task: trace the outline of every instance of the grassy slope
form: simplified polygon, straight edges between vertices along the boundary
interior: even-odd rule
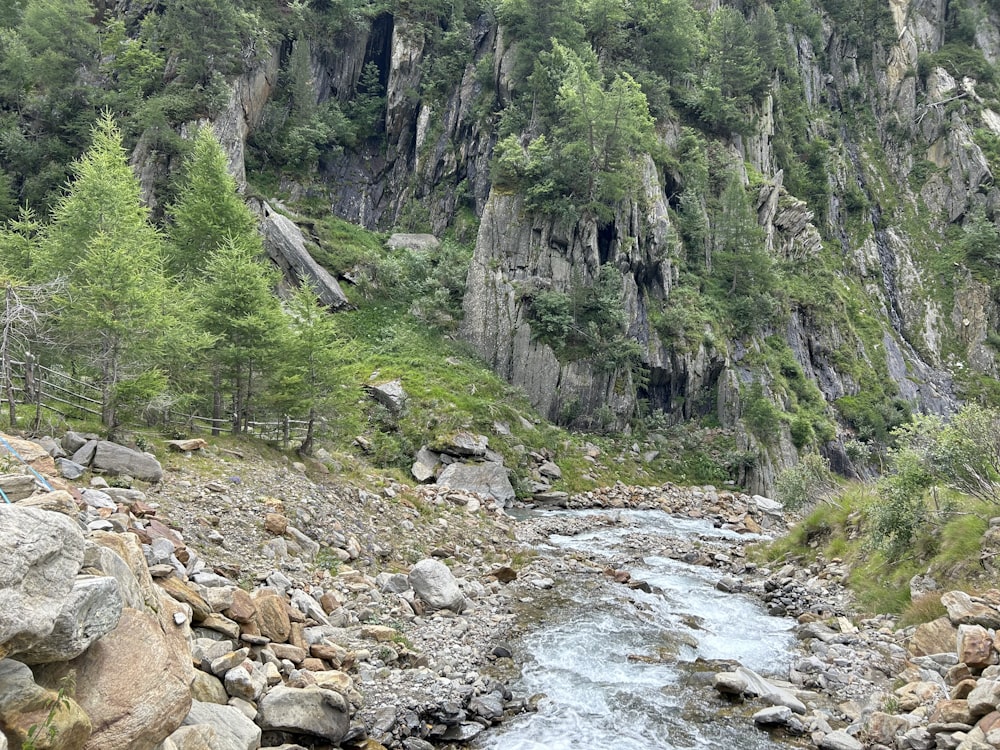
[[[840,559],[849,564],[851,571],[847,584],[854,592],[862,609],[874,613],[902,613],[904,623],[923,622],[944,612],[935,596],[911,601],[909,583],[913,575],[931,575],[942,590],[959,589],[976,592],[997,586],[997,571],[980,561],[984,533],[997,508],[967,497],[955,495],[928,498],[930,513],[906,555],[901,560],[888,560],[884,553],[872,547],[867,531],[869,509],[879,500],[869,485],[854,484],[846,487],[837,499],[818,504],[782,539],[756,549],[754,554],[760,559],[770,561],[807,561]],[[938,515],[933,512],[934,503],[949,510]]]

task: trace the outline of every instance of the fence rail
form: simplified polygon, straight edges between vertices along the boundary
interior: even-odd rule
[[[12,394],[15,405],[31,405],[35,407],[34,428],[40,427],[42,411],[52,412],[65,419],[102,418],[104,402],[102,388],[61,371],[44,366],[30,359],[26,361],[10,360],[10,385],[0,382],[0,405],[9,406],[8,393]],[[280,444],[287,448],[294,441],[305,441],[310,422],[285,415],[255,415],[238,421],[233,418],[218,419],[168,410],[156,414],[153,423],[184,429],[191,432],[233,432],[234,424],[238,425],[238,432],[267,442]]]

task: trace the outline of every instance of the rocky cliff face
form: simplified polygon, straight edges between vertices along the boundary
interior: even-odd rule
[[[656,322],[677,293],[685,250],[676,225],[679,170],[641,155],[642,190],[615,206],[611,217],[556,218],[527,208],[523,193],[493,188],[489,169],[496,141],[494,121],[482,111],[501,111],[525,84],[514,76],[517,45],[504,40],[504,28],[485,16],[470,28],[470,55],[460,80],[442,95],[423,96],[421,85],[435,51],[418,25],[386,13],[337,44],[316,45],[311,61],[316,101],[349,100],[367,63],[375,63],[384,89],[383,132],[352,148],[322,156],[317,172],[333,213],[373,228],[416,223],[441,234],[464,214],[480,218],[461,333],[502,376],[524,388],[543,415],[564,422],[625,425],[643,408],[673,420],[707,419],[738,431],[741,445],[759,458],[744,478],[754,490],[769,491],[780,468],[796,462],[798,451],[817,446],[845,473],[863,469],[849,460],[844,441],[877,439],[892,423],[891,415],[871,415],[872,387],[900,408],[945,413],[1000,373],[995,350],[985,344],[1000,320],[996,294],[954,249],[974,211],[991,216],[1000,203],[984,138],[1000,135],[1000,102],[983,95],[960,61],[939,54],[954,22],[943,2],[893,0],[891,34],[860,44],[819,8],[820,30],[811,35],[780,25],[797,84],[776,83],[758,105],[753,132],[744,135],[709,132],[713,155],[735,165],[756,198],[754,208],[770,257],[808,290],[789,297],[781,320],[739,336],[726,326],[705,326],[703,335],[681,342]],[[539,335],[531,301],[540,292],[568,293],[593,284],[606,266],[621,277],[625,340],[638,344],[639,361],[615,366],[593,352],[566,349]],[[788,100],[805,107],[805,142],[826,141],[822,199],[793,193],[779,164],[778,144],[787,134]],[[239,174],[242,146],[289,50],[276,49],[260,69],[240,79],[225,115],[216,122]],[[797,373],[817,387],[835,432],[804,439],[791,433],[805,395],[793,393]],[[993,8],[973,2],[967,4],[980,18],[972,48],[992,65],[1000,58],[1000,22]],[[751,388],[782,414],[768,435],[757,434],[745,424]],[[657,123],[660,141],[675,150],[684,123],[667,115]],[[769,352],[788,348],[795,364],[779,364]],[[823,304],[810,300],[810,283]]]

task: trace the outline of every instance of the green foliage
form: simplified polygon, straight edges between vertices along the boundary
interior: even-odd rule
[[[721,195],[719,209],[712,222],[712,279],[718,286],[718,296],[738,336],[744,336],[776,323],[780,318],[782,307],[778,295],[778,279],[772,258],[764,246],[764,233],[758,223],[747,193],[736,174],[730,176]]]
[[[280,343],[281,355],[274,384],[268,396],[284,414],[308,414],[307,436],[298,450],[305,455],[311,455],[317,416],[325,412],[329,397],[337,383],[333,376],[335,362],[347,345],[340,337],[328,311],[321,306],[315,291],[307,284],[296,291],[287,302],[288,330]]]
[[[753,114],[754,104],[760,102],[769,89],[771,78],[778,53],[778,38],[774,13],[765,6],[756,14],[751,24],[740,11],[730,6],[722,6],[712,14],[707,33],[708,67],[705,77],[685,95],[684,101],[707,127],[718,132],[736,132],[749,136],[755,125]]]
[[[127,162],[121,135],[109,113],[104,115],[94,130],[92,147],[74,166],[75,180],[54,210],[52,223],[39,245],[38,255],[30,270],[37,279],[67,276],[67,284],[59,326],[68,348],[79,353],[87,364],[98,371],[104,397],[104,422],[112,430],[116,425],[116,392],[122,383],[139,377],[156,362],[162,333],[166,325],[165,308],[166,283],[162,270],[162,240],[141,201],[139,185]]]
[[[194,276],[202,270],[213,252],[223,244],[227,237],[255,236],[257,221],[237,192],[236,182],[227,171],[226,156],[210,128],[202,127],[195,134],[190,156],[186,161],[177,188],[178,200],[167,210],[170,218],[167,263],[169,272],[175,275]]]
[[[21,750],[38,750],[45,747],[51,747],[58,737],[58,726],[56,718],[60,712],[69,710],[71,697],[75,690],[75,670],[59,681],[58,691],[49,699],[43,707],[47,712],[45,717],[41,724],[34,724],[27,728],[26,736],[21,742]]]
[[[607,84],[603,83],[591,60],[554,41],[550,52],[537,63],[533,78],[540,87],[544,83],[549,93],[552,123],[548,136],[541,134],[532,140],[525,152],[513,134],[504,139],[498,149],[493,171],[502,188],[524,190],[529,210],[554,215],[592,214],[604,222],[611,218],[615,204],[627,197],[635,195],[640,185],[641,163],[636,155],[652,148],[654,141],[654,125],[645,96],[636,81],[626,73],[619,73]]]
[[[807,453],[801,457],[797,464],[782,471],[776,480],[775,497],[788,510],[798,510],[828,499],[836,484],[828,462],[817,453]]]
[[[764,443],[769,444],[775,442],[780,431],[781,423],[781,412],[770,398],[764,393],[762,385],[756,381],[751,384],[744,397],[741,417],[753,434]]]
[[[895,42],[895,30],[892,17],[888,6],[875,0],[823,0],[822,6],[837,24],[838,31],[857,46],[860,57],[869,58],[878,46],[887,47]]]
[[[625,315],[622,303],[623,286],[621,274],[608,264],[601,267],[592,285],[577,284],[568,292],[542,290],[525,293],[534,337],[550,345],[558,357],[568,359],[586,358],[609,363],[611,370],[615,368],[624,350],[626,362],[630,362],[635,354],[625,339]]]
[[[840,414],[856,432],[860,440],[884,444],[888,443],[891,432],[911,418],[910,406],[903,400],[898,398],[886,398],[886,394],[880,390],[870,390],[866,388],[855,395],[840,397],[835,403]]]
[[[204,277],[198,296],[202,303],[202,327],[216,340],[212,347],[215,369],[216,408],[214,416],[219,417],[220,398],[227,394],[230,402],[227,411],[234,415],[233,432],[241,431],[243,422],[251,415],[251,403],[259,389],[261,376],[272,365],[285,324],[283,314],[273,292],[278,280],[278,271],[261,260],[262,250],[259,237],[227,235],[222,244],[215,250],[205,266]]]
[[[923,65],[929,69],[935,67],[941,67],[960,80],[963,76],[969,76],[984,84],[992,84],[996,79],[996,70],[985,57],[979,48],[963,42],[953,42],[949,41],[923,61]]]
[[[970,404],[963,407],[940,431],[933,423],[929,428],[934,437],[933,457],[935,473],[941,482],[949,487],[993,505],[1000,505],[1000,408],[989,408]]]
[[[972,213],[963,226],[963,234],[959,246],[967,265],[991,284],[1000,290],[1000,285],[997,281],[1000,270],[1000,233],[995,224],[988,219],[982,211],[978,210]]]
[[[696,289],[688,286],[676,286],[662,307],[652,315],[652,322],[663,343],[678,351],[693,351],[708,338],[710,342],[712,330],[717,321],[717,312],[713,312],[709,306],[709,300]]]

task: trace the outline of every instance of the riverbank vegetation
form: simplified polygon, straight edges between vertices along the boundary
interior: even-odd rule
[[[757,550],[762,559],[774,562],[789,560],[842,559],[852,570],[847,581],[864,609],[873,612],[900,612],[908,620],[922,620],[936,611],[918,594],[929,582],[910,584],[914,576],[929,577],[937,587],[976,590],[995,587],[1000,551],[1000,527],[992,522],[1000,515],[1000,410],[968,405],[947,421],[935,416],[921,416],[894,431],[895,446],[889,453],[886,471],[877,481],[836,485],[829,470],[816,461],[803,462],[780,478],[778,495],[788,504],[802,504],[803,516],[786,537]]]

